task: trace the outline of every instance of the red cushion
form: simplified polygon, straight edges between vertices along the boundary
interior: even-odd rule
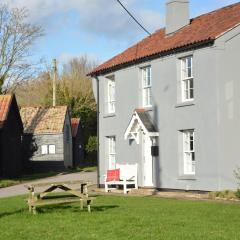
[[[116,169],[112,170],[107,170],[107,177],[106,182],[117,181],[121,180],[120,179],[120,169]]]

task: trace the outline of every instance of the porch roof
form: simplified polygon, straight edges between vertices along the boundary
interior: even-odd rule
[[[144,109],[135,109],[134,114],[133,112],[132,118],[125,132],[124,136],[125,140],[129,138],[133,138],[137,140],[138,138],[133,134],[137,134],[141,130],[146,134],[151,137],[155,137],[159,136],[159,134],[157,130],[152,121],[150,114]]]

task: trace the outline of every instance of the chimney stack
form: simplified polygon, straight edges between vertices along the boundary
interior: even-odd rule
[[[177,31],[190,23],[189,10],[189,0],[168,0],[166,4],[166,34],[171,34]]]

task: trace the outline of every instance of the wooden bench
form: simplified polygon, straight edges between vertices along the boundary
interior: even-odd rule
[[[88,195],[87,187],[90,183],[91,182],[79,181],[69,181],[67,182],[61,182],[45,183],[26,185],[25,187],[28,189],[29,193],[28,197],[27,202],[29,208],[29,212],[36,214],[37,212],[36,208],[39,206],[53,205],[58,204],[62,204],[69,203],[78,202],[80,203],[80,207],[82,210],[85,202],[89,211],[87,212],[91,212],[91,205],[92,201],[96,198],[90,197]],[[61,189],[66,193],[71,194],[70,196],[68,195],[51,195],[51,198],[47,197],[52,192],[57,189]],[[48,186],[48,188],[44,191],[40,193],[36,194],[35,193],[35,189],[38,187],[45,187],[43,186]],[[80,191],[73,188],[69,186],[71,184],[76,184],[80,185]]]
[[[136,189],[138,188],[137,179],[137,164],[117,164],[116,167],[116,169],[111,170],[107,170],[107,172],[105,176],[105,192],[108,192],[114,189],[120,185],[122,185],[124,194],[127,194],[131,189],[132,188],[127,188],[131,185],[133,185],[135,190]],[[112,186],[111,188],[108,186]]]

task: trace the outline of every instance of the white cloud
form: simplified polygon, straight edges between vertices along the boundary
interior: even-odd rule
[[[79,31],[83,31],[88,34],[100,37],[110,38],[111,40],[126,39],[131,39],[142,33],[141,30],[126,13],[116,1],[112,0],[35,0],[3,0],[6,2],[12,7],[28,7],[30,14],[30,21],[41,24],[45,28],[51,28],[53,25],[62,26],[70,24],[68,20],[72,11],[73,12],[77,13],[79,17]],[[163,20],[159,12],[157,11],[141,9],[139,6],[139,0],[125,0],[123,2],[149,31],[153,31],[161,27]]]

